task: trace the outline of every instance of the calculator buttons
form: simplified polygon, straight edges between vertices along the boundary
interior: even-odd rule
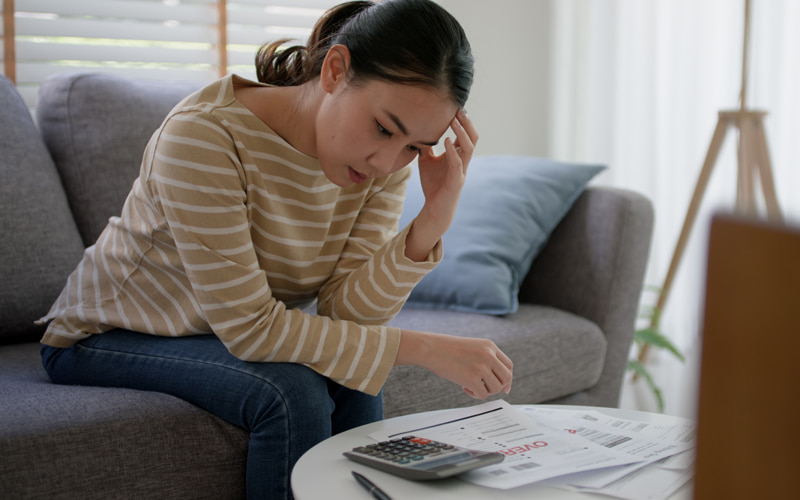
[[[418,462],[430,457],[438,457],[445,453],[455,451],[454,446],[424,438],[412,436],[406,436],[406,437],[355,448],[352,452],[367,455],[371,457],[401,464],[408,464],[414,462]]]
[[[503,454],[468,450],[452,445],[425,438],[414,436],[405,437],[357,447],[343,454],[350,459],[409,479],[423,480],[447,477],[490,464],[501,462],[504,458]]]

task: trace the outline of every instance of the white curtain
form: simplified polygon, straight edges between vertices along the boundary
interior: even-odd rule
[[[656,224],[646,285],[662,285],[718,118],[717,111],[738,109],[741,80],[745,0],[559,0],[553,3],[555,20],[552,142],[550,146],[553,157],[569,160],[606,163],[611,168],[598,179],[598,183],[634,189],[648,196],[655,205]],[[747,107],[769,111],[765,123],[779,203],[786,218],[800,224],[800,3],[796,0],[751,0],[750,64]],[[708,223],[714,210],[733,210],[736,190],[736,130],[729,130],[662,317],[662,329],[684,350],[696,344],[702,313]]]

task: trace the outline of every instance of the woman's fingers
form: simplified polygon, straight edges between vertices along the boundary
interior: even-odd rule
[[[456,120],[458,127],[462,129],[466,135],[467,140],[465,143],[469,144],[472,150],[473,150],[479,139],[479,135],[474,124],[467,114],[462,110],[457,113]]]
[[[418,160],[421,165],[430,161],[443,159],[453,168],[460,168],[465,174],[468,165],[473,155],[478,138],[478,133],[474,125],[464,111],[459,111],[450,123],[450,127],[455,134],[455,138],[448,137],[444,139],[445,152],[438,157],[432,148],[425,148],[420,152]]]
[[[501,381],[493,372],[491,375],[483,378],[482,383],[486,390],[488,394],[495,394],[499,393],[502,389],[504,384]]]
[[[479,134],[474,124],[465,111],[462,110],[457,113],[456,117],[462,127],[468,135],[473,146],[477,144],[479,138]]]
[[[478,399],[485,399],[487,396],[496,394],[502,391],[506,393],[510,392],[513,375],[513,364],[510,359],[500,350],[496,349],[495,354],[497,361],[493,367],[470,386],[464,386],[463,388],[466,393],[472,397]]]
[[[451,122],[450,126],[455,135],[455,139],[450,138],[446,138],[444,142],[445,146],[445,156],[451,168],[459,168],[465,173],[473,155],[478,136],[476,129],[471,121],[463,111],[459,111]]]
[[[498,359],[502,362],[503,366],[501,370],[501,374],[497,376],[502,381],[502,390],[507,393],[509,393],[511,388],[511,384],[513,379],[513,363],[509,357],[502,351],[498,350]]]
[[[492,375],[481,379],[470,387],[465,386],[463,388],[466,393],[472,397],[478,399],[484,399],[489,396],[501,392],[504,386],[496,376]]]
[[[456,136],[455,145],[460,151],[464,160],[468,163],[471,158],[478,140],[478,134],[473,123],[468,117],[464,111],[459,111],[451,123],[451,127]]]

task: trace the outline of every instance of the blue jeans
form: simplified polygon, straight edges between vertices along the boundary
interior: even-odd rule
[[[191,403],[250,433],[247,461],[246,486],[248,499],[291,499],[290,472],[301,455],[317,443],[339,432],[382,418],[382,399],[346,388],[300,364],[245,362],[231,355],[215,335],[205,335],[175,338],[148,335],[124,330],[116,330],[85,339],[70,348],[42,347],[43,364],[53,382],[60,384],[120,387],[168,393]]]

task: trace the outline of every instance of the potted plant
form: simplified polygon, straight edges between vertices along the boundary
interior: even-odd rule
[[[637,356],[628,360],[628,371],[632,372],[633,381],[642,378],[655,397],[659,412],[664,413],[664,401],[662,392],[647,366],[642,352],[654,349],[661,349],[669,352],[682,362],[686,361],[683,355],[666,335],[660,329],[660,320],[661,310],[656,306],[645,306],[640,310],[639,316],[640,324],[646,325],[636,329],[634,336],[634,342],[637,348]],[[645,288],[645,292],[649,290],[661,294],[660,288],[650,286]]]

